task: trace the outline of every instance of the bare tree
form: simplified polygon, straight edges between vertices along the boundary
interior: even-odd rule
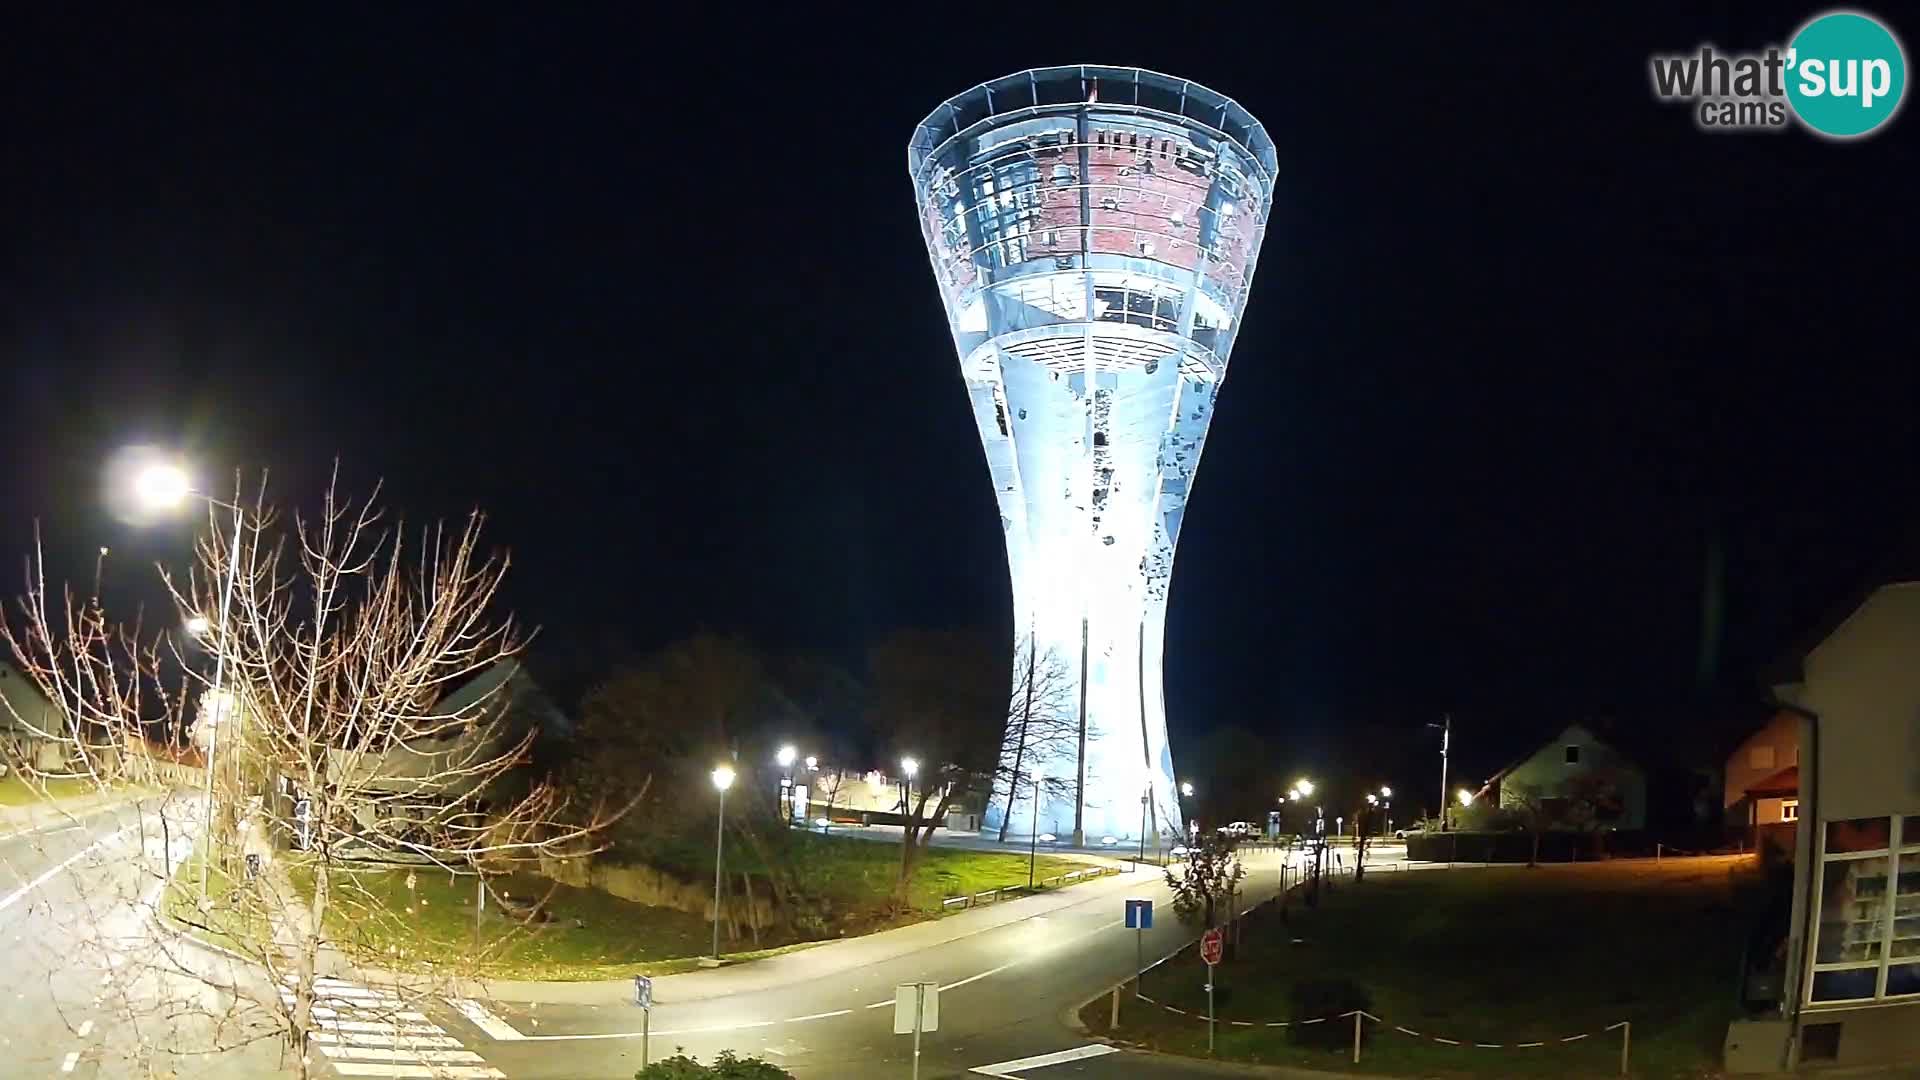
[[[18,608],[1,631],[25,674],[56,707],[62,727],[36,733],[63,742],[79,771],[108,793],[124,778],[163,788],[128,827],[138,835],[133,888],[144,895],[149,946],[120,960],[123,982],[164,988],[127,1005],[130,1023],[144,1007],[177,1016],[191,1003],[199,1045],[169,1047],[175,1053],[222,1051],[261,1038],[284,1038],[298,1076],[308,1076],[312,1039],[330,1024],[318,981],[329,974],[381,985],[392,1016],[429,996],[452,992],[509,942],[506,934],[459,948],[428,942],[412,957],[392,944],[419,935],[410,907],[362,883],[355,870],[369,856],[409,861],[426,871],[485,876],[542,858],[588,855],[622,808],[579,805],[524,767],[537,732],[521,726],[511,702],[523,637],[513,619],[493,613],[509,559],[482,547],[482,515],[414,530],[387,523],[376,499],[348,500],[330,483],[318,514],[285,522],[268,502],[265,481],[243,505],[215,504],[187,575],[161,574],[183,621],[192,619],[211,662],[172,637],[112,623],[97,601],[50,596],[37,552]],[[75,930],[99,940],[127,896],[127,883],[93,893],[82,883]],[[220,944],[229,962],[215,965],[192,938]]]
[[[1070,708],[1075,688],[1069,668],[1056,651],[1038,652],[1037,642],[1030,636],[1016,648],[1011,694],[990,798],[998,797],[998,791],[1004,786],[1006,804],[997,839],[1007,841],[1017,791],[1024,775],[1030,778],[1036,766],[1048,766],[1063,760],[1071,761],[1077,753],[1078,720]]]

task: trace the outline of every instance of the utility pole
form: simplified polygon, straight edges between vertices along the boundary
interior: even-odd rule
[[[1450,746],[1450,730],[1451,722],[1450,713],[1443,713],[1443,724],[1437,725],[1429,723],[1428,727],[1439,727],[1443,732],[1441,749],[1442,765],[1441,770],[1439,811],[1441,820],[1442,832],[1447,830],[1447,810],[1449,803],[1447,787],[1448,781],[1448,762]]]

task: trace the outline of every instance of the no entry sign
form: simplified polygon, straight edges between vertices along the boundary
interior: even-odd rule
[[[1200,940],[1200,947],[1201,957],[1206,964],[1215,965],[1219,963],[1222,957],[1223,939],[1221,932],[1217,927],[1206,931]]]

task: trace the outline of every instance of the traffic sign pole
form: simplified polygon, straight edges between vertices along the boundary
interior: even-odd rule
[[[1215,1011],[1214,1000],[1215,978],[1216,965],[1209,962],[1208,967],[1207,994],[1208,998],[1208,1050],[1211,1055],[1215,1049]]]
[[[916,1002],[913,1038],[912,1080],[918,1080],[921,1051],[921,1042],[925,997],[925,983],[916,985]]]

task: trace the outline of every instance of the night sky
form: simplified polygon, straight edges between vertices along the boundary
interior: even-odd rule
[[[1799,132],[1711,136],[1648,91],[1648,53],[1778,43],[1815,10],[1723,3],[1689,16],[1621,7],[1589,22],[1516,5],[1344,9],[1272,19],[1159,7],[1150,19],[1109,11],[1083,25],[1022,8],[1002,25],[915,5],[879,22],[715,4],[601,22],[328,8],[332,18],[246,25],[95,12],[4,34],[0,306],[4,415],[0,556],[27,552],[36,517],[70,573],[111,544],[115,582],[145,583],[150,561],[184,559],[186,526],[133,531],[101,510],[102,463],[130,442],[180,447],[210,475],[269,466],[284,493],[309,497],[336,454],[355,488],[381,477],[411,520],[483,506],[517,560],[511,601],[563,653],[615,639],[648,648],[704,627],[850,658],[890,627],[1005,625],[1011,616],[996,510],[913,208],[904,148],[918,118],[969,84],[1030,66],[1083,61],[1147,66],[1202,81],[1246,104],[1279,145],[1281,178],[1259,271],[1182,535],[1168,627],[1168,710],[1177,741],[1231,723],[1273,734],[1296,757],[1329,756],[1351,731],[1402,730],[1417,766],[1381,765],[1388,779],[1425,776],[1424,721],[1454,711],[1467,771],[1501,765],[1519,733],[1605,709],[1649,715],[1754,692],[1756,671],[1910,532],[1915,509],[1915,124],[1911,108],[1874,139],[1838,146]],[[1703,582],[1715,549],[1725,563],[1725,641],[1706,691],[1698,683]]]

